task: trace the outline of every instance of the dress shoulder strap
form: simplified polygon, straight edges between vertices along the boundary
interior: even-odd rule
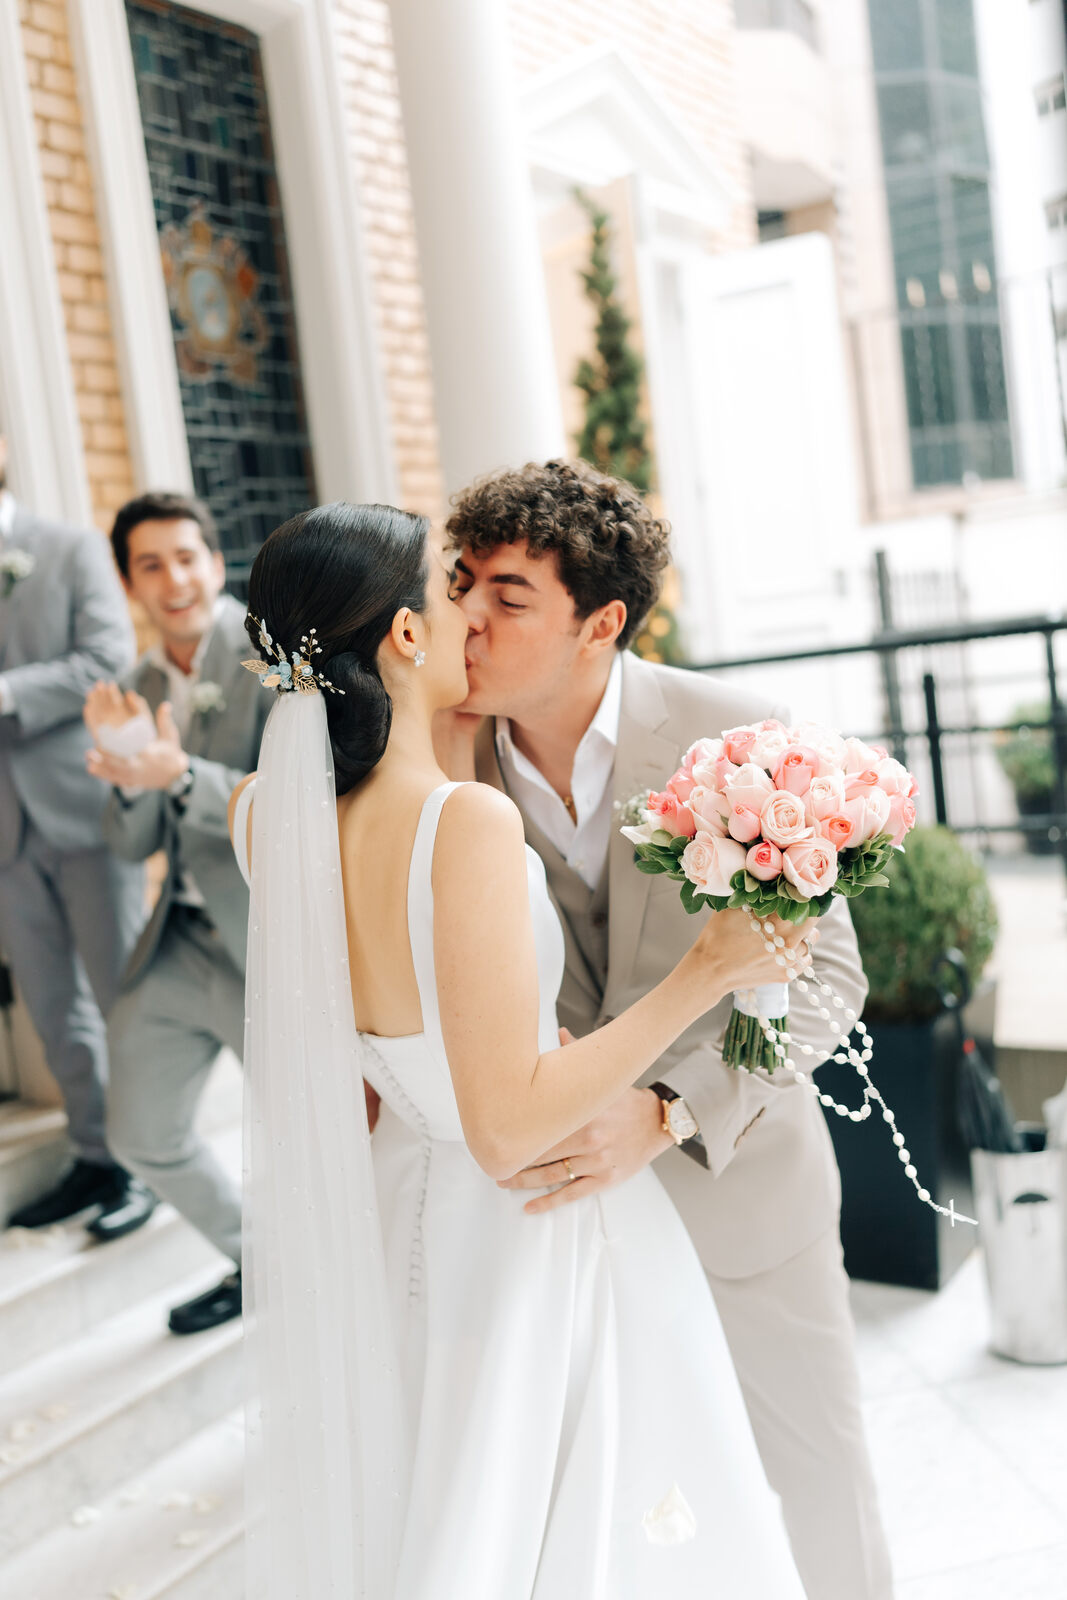
[[[248,853],[248,818],[258,778],[254,777],[244,787],[235,805],[233,823],[233,847],[239,869],[246,884],[251,886],[250,864]]]
[[[447,782],[431,792],[424,802],[417,829],[409,869],[407,906],[409,939],[422,1013],[423,1033],[442,1045],[434,957],[434,914],[432,883],[433,856],[441,814],[446,800],[460,784]]]

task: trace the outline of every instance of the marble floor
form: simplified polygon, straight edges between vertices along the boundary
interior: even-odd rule
[[[988,1350],[988,1318],[981,1259],[977,1250],[939,1295],[860,1282],[852,1286],[870,1444],[895,1565],[897,1600],[1067,1600],[1067,1366],[1034,1368],[1002,1360]]]

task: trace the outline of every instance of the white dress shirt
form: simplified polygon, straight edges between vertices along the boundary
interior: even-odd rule
[[[618,737],[621,702],[622,663],[617,652],[601,702],[577,749],[572,770],[571,791],[575,817],[533,763],[515,746],[508,719],[496,719],[496,751],[508,790],[517,803],[591,889],[596,889],[608,857],[613,817],[612,777]]]
[[[0,490],[0,551],[6,544],[12,531],[16,509],[16,500],[9,490]],[[9,715],[15,711],[14,699],[9,685],[5,678],[0,675],[0,715]]]
[[[0,493],[0,548],[6,542],[12,531],[16,509],[16,502],[13,494],[4,488]]]

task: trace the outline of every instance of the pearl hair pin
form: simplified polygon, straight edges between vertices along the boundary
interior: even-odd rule
[[[804,1057],[815,1057],[814,1067],[830,1059],[839,1064],[852,1063],[863,1085],[864,1104],[856,1110],[834,1100],[832,1094],[821,1092],[810,1073],[799,1070],[786,1048],[794,1042],[787,1030],[777,1030],[760,1014],[758,1022],[779,1064],[798,1083],[816,1095],[823,1106],[856,1123],[870,1118],[873,1101],[882,1107],[882,1119],[888,1124],[904,1173],[914,1187],[920,1201],[939,1214],[948,1217],[953,1228],[957,1221],[977,1225],[977,1220],[957,1211],[952,1200],[947,1208],[937,1203],[922,1184],[893,1112],[870,1077],[868,1064],[873,1055],[873,1041],[862,1019],[815,973],[809,953],[799,973],[785,952],[785,939],[777,933],[773,921],[762,921],[748,906],[744,908],[752,927],[796,990],[803,994],[839,1041],[838,1049],[823,1049],[798,1041],[797,1048]],[[859,1051],[848,1042],[853,1031],[858,1031],[862,1047]],[[833,1014],[834,1010],[841,1012],[843,1024]],[[756,991],[750,991],[754,1005]]]

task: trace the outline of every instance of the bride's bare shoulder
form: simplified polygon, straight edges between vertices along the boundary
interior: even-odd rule
[[[525,841],[520,811],[509,797],[490,785],[472,782],[460,785],[448,797],[442,810],[437,842],[447,856],[455,850],[469,851],[476,846],[479,853],[487,852],[492,855],[499,851],[511,852]]]

